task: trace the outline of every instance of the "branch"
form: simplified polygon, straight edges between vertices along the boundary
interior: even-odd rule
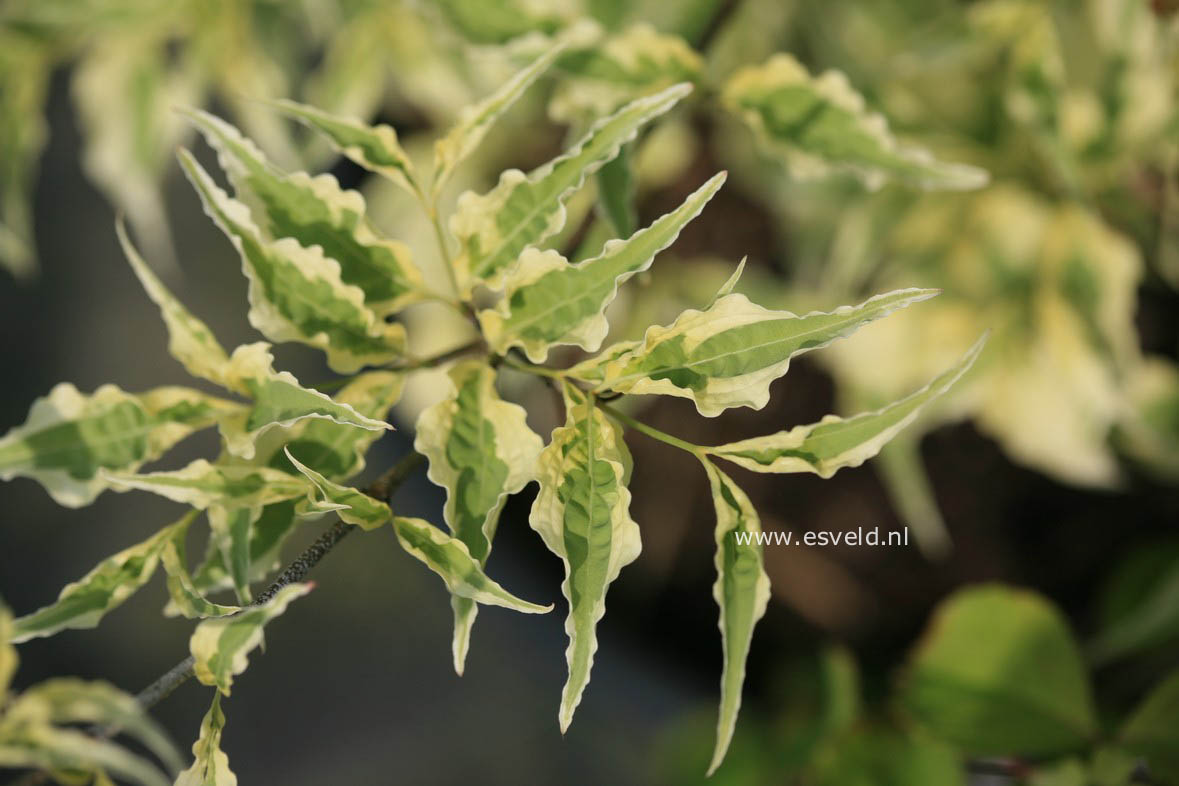
[[[302,580],[318,562],[356,527],[338,519],[331,526],[280,573],[267,589],[260,593],[250,605],[255,606],[266,602],[285,586]],[[137,694],[137,700],[144,709],[150,708],[165,698],[194,675],[194,660],[191,654]],[[411,452],[365,488],[365,492],[375,498],[387,501],[392,494],[424,460],[424,456],[415,452]]]
[[[338,519],[278,575],[275,580],[249,605],[256,606],[266,602],[285,586],[302,580],[319,561],[356,527]],[[136,700],[145,711],[167,697],[194,675],[194,658],[189,655],[166,672],[136,695]],[[370,484],[364,492],[385,502],[426,459],[421,454],[412,451]],[[44,771],[30,772],[9,786],[39,786],[48,782],[48,777]],[[100,739],[114,737],[120,730],[117,726],[90,729],[92,734]]]

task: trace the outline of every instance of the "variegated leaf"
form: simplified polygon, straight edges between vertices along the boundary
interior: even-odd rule
[[[423,276],[413,263],[407,245],[378,237],[367,220],[365,200],[359,192],[341,188],[334,176],[325,174],[312,177],[302,172],[287,174],[275,168],[256,145],[228,123],[202,110],[190,110],[186,112],[218,154],[219,162],[233,183],[237,198],[251,207],[256,222],[271,239],[290,237],[305,247],[320,245],[325,255],[339,263],[342,282],[363,289],[366,304],[380,315],[393,313],[422,295]]]
[[[211,707],[203,718],[198,739],[192,747],[194,761],[191,767],[179,774],[174,786],[237,786],[238,781],[236,776],[230,769],[227,755],[221,750],[220,742],[225,724],[225,717],[220,705],[221,693],[216,691]]]
[[[12,645],[13,637],[13,619],[10,611],[0,598],[0,706],[5,703],[8,689],[19,662],[16,650]]]
[[[118,239],[133,270],[149,297],[159,308],[169,336],[168,351],[192,375],[233,389],[233,385],[224,377],[229,366],[229,359],[225,350],[205,323],[190,312],[164,285],[140,255],[128,237],[124,223],[120,218],[116,225]]]
[[[295,583],[284,586],[266,603],[249,607],[236,615],[206,620],[198,624],[190,640],[190,650],[194,660],[194,674],[201,683],[216,687],[223,695],[230,695],[233,677],[242,673],[247,668],[249,652],[263,643],[263,628],[269,621],[282,614],[293,600],[306,594],[313,588],[311,584]]]
[[[860,177],[870,188],[878,187],[887,179],[899,180],[927,189],[969,190],[982,187],[989,180],[986,172],[973,166],[941,162],[922,149],[902,146],[892,135],[883,116],[869,111],[843,73],[832,70],[813,78],[802,64],[788,54],[776,54],[762,65],[748,67],[734,74],[724,87],[722,100],[730,110],[742,117],[768,151],[781,155],[794,177],[811,179],[834,171],[848,171]]]
[[[73,70],[72,91],[83,144],[82,164],[89,178],[126,214],[153,258],[175,270],[174,252],[161,182],[170,155],[186,130],[182,121],[171,108],[177,103],[202,101],[200,70],[186,67],[182,58],[174,57],[161,27],[151,32],[144,26],[133,27],[128,25],[92,39]]]
[[[712,455],[724,458],[753,471],[778,473],[811,472],[827,478],[843,467],[857,467],[876,455],[885,444],[917,418],[923,407],[949,390],[970,369],[986,341],[984,337],[972,347],[960,361],[919,390],[874,412],[863,413],[846,419],[833,415],[826,416],[819,423],[800,426],[770,435],[735,442],[707,449]]]
[[[571,265],[557,252],[528,249],[520,256],[517,266],[506,278],[504,295],[496,309],[479,312],[479,319],[484,335],[492,348],[502,354],[519,345],[534,363],[543,363],[553,345],[572,344],[593,352],[599,349],[609,330],[604,311],[615,298],[619,286],[631,277],[648,269],[658,253],[672,244],[686,224],[696,217],[725,181],[725,172],[712,178],[687,198],[683,204],[625,240],[609,241],[599,256]]]
[[[342,424],[329,419],[309,419],[292,429],[292,437],[286,446],[295,457],[304,463],[315,468],[329,479],[339,481],[353,476],[364,468],[364,457],[370,445],[385,432],[357,426]],[[334,394],[336,403],[349,406],[362,416],[380,422],[400,399],[405,381],[405,374],[387,371],[370,371],[357,377]]]
[[[451,593],[483,604],[494,605],[526,613],[546,613],[552,610],[553,605],[543,606],[525,601],[514,596],[484,573],[478,561],[472,557],[465,544],[426,521],[416,518],[394,517],[393,524],[399,543],[405,551],[422,562],[442,578]]]
[[[82,731],[53,726],[38,719],[19,719],[9,717],[0,728],[0,768],[25,768],[60,773],[67,772],[98,775],[112,773],[125,782],[146,786],[169,786],[170,781],[157,767],[113,742],[98,739]]]
[[[566,41],[558,40],[555,44],[514,75],[488,97],[463,109],[456,123],[445,136],[435,141],[434,154],[434,170],[432,190],[436,198],[458,165],[478,147],[491,127],[540,75],[546,71],[567,46]]]
[[[303,474],[311,483],[313,488],[307,497],[316,510],[335,510],[342,520],[367,530],[372,530],[382,525],[392,517],[392,512],[386,503],[373,498],[356,489],[333,482],[321,474],[301,463],[291,455],[290,450],[285,450],[285,454],[299,472]]]
[[[74,678],[56,678],[39,683],[27,689],[8,705],[3,723],[14,722],[18,725],[59,725],[81,723],[113,727],[133,736],[172,770],[179,770],[182,759],[165,732],[144,710],[134,697],[104,682],[89,682]]]
[[[203,459],[197,459],[180,470],[135,474],[100,470],[103,480],[117,490],[137,489],[155,493],[177,502],[203,510],[215,506],[226,508],[245,508],[261,506],[305,495],[308,487],[306,480],[269,467],[242,465],[214,465]]]
[[[318,391],[303,387],[290,372],[275,372],[272,364],[273,358],[266,344],[258,343],[240,347],[233,353],[233,363],[240,387],[255,401],[250,410],[237,417],[221,419],[220,427],[230,453],[244,459],[254,459],[258,439],[266,432],[276,427],[287,428],[305,419],[325,419],[340,425],[347,425],[377,432],[393,429],[388,423],[362,415],[347,403],[338,402]]]
[[[16,620],[12,629],[12,640],[19,643],[35,638],[49,636],[66,629],[87,629],[96,627],[105,614],[117,607],[151,579],[160,561],[162,551],[178,527],[186,527],[196,515],[195,510],[139,543],[105,559],[79,580],[66,585],[55,602]]]
[[[503,275],[510,271],[522,251],[559,231],[566,221],[564,201],[583,184],[585,178],[617,155],[621,147],[635,137],[640,127],[668,110],[691,91],[690,85],[680,84],[651,96],[636,100],[593,126],[588,133],[565,153],[527,175],[515,169],[504,172],[495,188],[481,196],[468,191],[461,196],[450,222],[450,229],[459,240],[461,249],[455,263],[460,285],[468,292],[481,282],[499,289]]]
[[[169,532],[160,552],[160,561],[167,575],[166,584],[171,601],[170,606],[175,608],[177,612],[190,619],[225,616],[240,611],[238,606],[216,604],[207,600],[196,586],[187,566],[186,547],[186,538],[190,524],[194,517],[190,514],[174,525],[168,528]]]
[[[540,534],[547,547],[564,561],[566,575],[561,588],[570,605],[565,627],[570,642],[566,651],[568,673],[558,714],[562,733],[567,729],[588,682],[597,644],[596,625],[605,612],[605,598],[609,586],[617,577],[622,567],[637,559],[641,549],[639,529],[629,514],[630,493],[625,484],[631,460],[620,431],[594,405],[586,395],[567,385],[564,392],[566,411],[565,425],[554,430],[550,443],[541,454],[538,466],[539,491],[530,514],[530,526]]]
[[[324,350],[330,366],[339,373],[351,373],[366,365],[380,365],[401,357],[405,346],[405,333],[403,325],[383,322],[365,303],[361,288],[343,283],[339,263],[325,256],[320,246],[305,247],[291,237],[270,241],[263,238],[245,205],[229,197],[185,149],[180,151],[181,166],[200,196],[206,212],[231,241],[241,256],[243,271],[249,283],[250,323],[273,341],[294,341]]]
[[[739,281],[744,271],[747,259],[747,257],[743,257],[740,261],[737,267],[729,277],[722,285],[715,294],[709,303],[707,308],[711,308],[720,299],[732,293]]]
[[[608,37],[597,45],[580,48],[563,56],[557,66],[565,74],[558,84],[549,107],[550,116],[562,122],[584,122],[585,118],[604,116],[628,101],[681,82],[698,83],[702,75],[704,65],[701,57],[681,37],[660,32],[649,24],[638,23]]]
[[[471,41],[480,44],[506,44],[510,41],[536,32],[550,34],[569,24],[578,5],[572,3],[529,0],[481,0],[474,2],[467,0],[435,0],[434,4],[457,30]]]
[[[251,522],[249,533],[249,582],[258,581],[279,568],[282,547],[294,530],[299,521],[296,510],[300,496],[291,499],[267,505],[261,508],[260,516]],[[213,537],[209,542],[206,553],[201,563],[191,574],[191,589],[202,597],[217,592],[235,588],[235,582],[219,538]],[[173,598],[164,609],[165,616],[188,615],[189,600]],[[279,454],[285,461],[285,455]]]
[[[661,394],[693,399],[700,414],[711,417],[737,405],[761,409],[769,401],[769,384],[786,373],[793,356],[824,346],[851,333],[863,325],[913,303],[935,296],[939,290],[905,289],[874,297],[857,306],[843,306],[831,312],[814,312],[801,316],[785,311],[773,311],[752,303],[742,294],[728,294],[703,311],[691,309],[682,313],[670,326],[649,327],[642,341],[605,349],[600,357],[574,368],[574,375],[599,382],[598,389],[631,394]]]
[[[253,523],[259,519],[262,509],[259,504],[234,505],[230,502],[224,504],[208,504],[207,516],[210,527],[210,548],[215,548],[220,552],[238,601],[243,604],[251,601],[250,580],[251,576],[250,539]]]
[[[9,431],[0,441],[0,479],[9,480],[18,475],[37,480],[60,505],[77,508],[88,504],[109,485],[100,473],[103,469],[133,471],[145,462],[157,458],[178,441],[241,407],[192,390],[176,387],[159,388],[136,397],[112,385],[104,385],[88,396],[69,383],[60,383],[45,397],[33,403],[25,424]]]
[[[428,479],[447,490],[444,518],[454,537],[463,542],[478,565],[486,564],[501,509],[509,495],[520,491],[535,475],[537,459],[544,443],[527,425],[525,409],[501,399],[495,389],[495,371],[483,361],[462,361],[449,371],[453,390],[449,396],[420,414],[414,448],[429,459]],[[477,608],[473,600],[456,594],[452,599],[455,618],[453,653],[456,672],[462,673]]]
[[[720,707],[716,743],[708,774],[712,774],[723,761],[733,734],[742,698],[742,689],[754,627],[765,613],[770,595],[770,580],[764,568],[762,545],[755,540],[761,532],[759,517],[745,493],[709,461],[703,460],[711,486],[717,520],[715,532],[717,580],[713,587],[713,596],[720,609],[719,626],[722,638],[723,660]]]
[[[415,194],[421,194],[410,159],[401,147],[395,129],[385,124],[370,126],[352,118],[334,115],[313,107],[285,99],[271,103],[274,107],[316,131],[324,134],[341,153],[359,166],[384,176]]]

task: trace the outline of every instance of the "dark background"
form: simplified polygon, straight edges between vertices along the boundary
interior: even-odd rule
[[[645,553],[612,585],[591,684],[567,737],[559,735],[555,716],[565,671],[561,567],[526,524],[533,488],[508,503],[489,570],[522,598],[559,604],[555,612],[539,618],[487,607],[480,613],[464,678],[451,670],[449,598],[437,578],[400,550],[390,529],[348,538],[312,573],[318,588],[268,629],[266,652],[256,652],[224,706],[229,720],[223,745],[242,784],[647,783],[657,778],[669,728],[715,711],[721,655],[711,590],[713,512],[704,477],[692,458],[635,434],[634,516],[642,528]],[[931,565],[914,549],[766,549],[775,598],[755,637],[738,740],[749,725],[782,712],[790,698],[776,688],[788,663],[830,641],[852,644],[862,666],[868,697],[881,696],[935,603],[957,586],[996,579],[1041,590],[1063,606],[1080,636],[1092,633],[1101,586],[1114,563],[1133,551],[1173,541],[1179,495],[1136,475],[1123,492],[1099,493],[1067,488],[1010,463],[993,443],[965,424],[939,429],[922,447],[956,548],[946,561]],[[51,141],[43,159],[34,208],[41,275],[27,285],[0,279],[0,367],[8,370],[0,390],[0,432],[24,421],[31,402],[65,380],[88,392],[108,381],[134,392],[165,383],[193,384],[168,354],[157,310],[141,291],[117,246],[112,209],[83,177],[78,164],[79,139],[67,98],[65,73],[57,75],[50,109]],[[108,555],[139,541],[179,515],[180,507],[147,494],[105,494],[84,510],[60,509],[33,481],[19,480],[0,486],[0,593],[18,616],[38,608]],[[132,692],[143,687],[185,655],[192,623],[159,616],[166,595],[159,576],[93,631],[70,631],[22,645],[16,689],[61,674],[104,679]],[[167,282],[181,299],[210,323],[226,346],[259,339],[245,321],[245,287],[233,249],[204,216],[192,191],[173,170],[168,181],[169,210],[184,277]],[[870,464],[827,480],[734,472],[762,512],[765,529],[900,528]],[[776,386],[770,407],[705,421],[684,401],[661,402],[643,417],[691,441],[716,442],[814,420],[834,408],[830,379],[804,359]],[[763,256],[769,253],[757,210],[728,188],[709,209],[712,222],[725,231],[688,233],[679,250]],[[1114,708],[1129,705],[1178,655],[1172,647],[1098,674],[1099,699]],[[212,691],[191,681],[152,711],[183,748],[194,738]],[[1148,290],[1139,314],[1147,345],[1179,332],[1176,297]],[[394,498],[398,512],[439,520],[443,494],[420,474]],[[287,345],[278,349],[278,365],[309,381],[327,377],[315,353]],[[384,469],[408,449],[409,429],[385,437],[370,454],[369,471]],[[193,437],[165,460],[170,467],[216,452],[212,434]],[[684,196],[698,179],[693,172],[680,189],[657,195],[642,209],[648,218]],[[325,526],[311,522],[289,547],[291,556]]]

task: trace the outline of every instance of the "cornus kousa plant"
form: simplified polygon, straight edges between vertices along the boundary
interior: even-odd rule
[[[734,292],[744,261],[713,297],[635,340],[607,345],[607,308],[628,280],[649,269],[725,183],[724,172],[705,180],[676,208],[574,264],[547,244],[566,224],[565,201],[650,124],[687,96],[691,86],[679,83],[602,114],[565,152],[529,173],[509,169],[486,194],[464,193],[451,215],[440,215],[438,194],[458,167],[479,145],[493,123],[562,52],[558,44],[468,111],[435,146],[432,173],[416,170],[390,126],[370,126],[286,100],[271,107],[319,132],[350,160],[406,189],[418,199],[445,261],[450,287],[435,292],[402,242],[383,236],[366,217],[364,199],[329,176],[283,172],[231,124],[201,110],[183,112],[215,152],[234,193],[226,192],[186,149],[179,160],[208,215],[237,251],[248,284],[249,322],[271,342],[296,342],[321,350],[340,379],[315,390],[275,367],[268,342],[224,349],[210,329],[167,291],[119,224],[118,235],[131,266],[164,319],[171,354],[194,376],[224,388],[224,396],[172,385],[134,394],[108,384],[87,395],[65,382],[33,405],[27,421],[0,439],[0,476],[34,478],[62,506],[84,507],[106,490],[153,492],[191,508],[175,522],[109,558],[63,590],[56,603],[20,617],[0,616],[0,641],[18,643],[70,628],[92,627],[164,567],[169,597],[166,613],[196,620],[189,658],[135,699],[104,684],[54,679],[9,699],[0,719],[0,764],[165,784],[158,766],[109,741],[117,730],[134,733],[168,768],[182,765],[144,710],[190,675],[215,691],[181,784],[236,783],[218,743],[226,720],[220,706],[271,622],[311,589],[304,575],[335,543],[355,529],[381,534],[390,527],[402,547],[440,577],[452,598],[454,668],[461,675],[480,604],[546,614],[555,604],[521,599],[492,579],[488,557],[506,498],[536,484],[529,524],[564,565],[568,676],[557,707],[560,729],[566,731],[589,683],[610,584],[642,551],[641,525],[630,514],[628,431],[636,431],[696,456],[715,503],[715,585],[723,661],[713,771],[722,762],[734,731],[753,631],[767,607],[771,584],[764,569],[758,512],[723,467],[726,461],[756,472],[830,474],[866,461],[970,368],[982,341],[923,387],[878,410],[709,447],[689,443],[635,419],[625,397],[655,394],[690,399],[705,418],[736,407],[762,408],[794,357],[850,335],[861,326],[936,295],[936,289],[901,289],[827,312],[799,314],[765,308]],[[409,377],[429,369],[446,369],[450,392],[416,418],[414,452],[362,490],[351,485]],[[470,319],[478,339],[428,358],[409,354],[401,311],[425,301],[439,302]],[[564,420],[547,437],[530,430],[524,408],[501,397],[496,381],[504,368],[534,376],[563,402]],[[842,134],[863,166],[934,166],[924,158],[900,158],[889,138],[845,112],[819,138],[826,145]],[[753,80],[737,99],[769,129],[819,105],[804,83],[778,94]],[[389,497],[421,462],[448,497],[438,522],[399,516]],[[197,430],[214,427],[221,433],[221,453],[177,469],[140,473],[139,469]],[[301,520],[327,514],[339,519],[266,587],[287,537]],[[194,568],[186,554],[186,537],[204,514],[210,546]],[[0,686],[7,689],[17,658],[8,644],[0,653]],[[574,365],[549,363],[555,346],[585,351]],[[90,733],[69,724],[95,723]]]

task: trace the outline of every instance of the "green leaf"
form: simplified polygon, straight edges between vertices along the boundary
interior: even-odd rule
[[[121,217],[116,224],[118,239],[133,270],[149,297],[159,308],[169,336],[168,351],[191,375],[234,389],[232,381],[226,378],[226,372],[230,367],[230,362],[225,350],[205,323],[190,312],[164,285],[140,255],[128,237]]]
[[[721,764],[731,741],[740,707],[747,660],[755,625],[765,614],[770,596],[770,580],[764,568],[763,546],[755,541],[742,542],[739,538],[754,537],[761,532],[760,519],[745,493],[709,461],[702,460],[709,479],[717,520],[715,531],[717,580],[713,587],[713,596],[720,609],[719,626],[722,638],[723,662],[720,708],[714,752],[707,774],[711,775]]]
[[[117,607],[153,577],[165,545],[179,528],[186,528],[196,514],[195,510],[184,516],[177,522],[162,529],[141,542],[105,559],[80,579],[65,586],[55,602],[16,620],[12,627],[12,641],[18,643],[36,638],[49,636],[66,629],[87,629],[96,627],[105,614]]]
[[[496,309],[480,311],[479,319],[484,335],[494,351],[504,354],[513,346],[521,346],[532,362],[542,363],[553,345],[572,344],[593,352],[599,349],[609,330],[604,311],[617,295],[618,287],[631,277],[648,269],[658,253],[672,244],[686,224],[696,217],[725,181],[726,175],[722,173],[712,178],[687,198],[683,204],[625,240],[609,241],[600,256],[571,265],[558,252],[526,249],[505,282],[505,292]]]
[[[310,106],[284,99],[269,103],[275,108],[327,137],[339,152],[358,165],[389,179],[415,194],[421,194],[410,159],[401,147],[395,129],[385,124],[370,126],[352,118],[337,116]]]
[[[495,371],[483,361],[474,360],[457,363],[449,372],[452,391],[446,398],[422,412],[417,422],[414,449],[429,459],[428,479],[447,491],[444,519],[453,536],[462,542],[480,566],[486,564],[501,510],[509,495],[518,492],[535,477],[537,459],[543,447],[543,440],[528,427],[524,408],[502,400],[495,389]],[[478,606],[468,598],[457,595],[452,598],[455,620],[453,655],[456,672],[461,675]]]
[[[942,786],[967,786],[967,777],[957,752],[939,739],[883,728],[870,727],[857,729],[829,743],[820,750],[811,767],[812,775],[806,782],[820,786],[914,786],[919,783]]]
[[[183,387],[164,387],[135,397],[112,385],[104,385],[87,397],[69,383],[60,383],[45,397],[34,402],[24,425],[14,428],[0,439],[0,479],[9,480],[16,476],[30,477],[40,483],[57,503],[69,507],[84,507],[110,485],[101,474],[103,470],[133,471],[146,461],[153,460],[194,431],[212,424],[217,418],[236,411],[239,406]]]
[[[1151,773],[1171,782],[1179,782],[1179,749],[1176,745],[1176,731],[1179,727],[1179,672],[1174,672],[1158,685],[1153,690],[1133,713],[1120,731],[1119,740],[1125,748],[1146,758]]]
[[[201,621],[190,638],[190,651],[195,661],[194,668],[195,675],[202,684],[216,687],[224,695],[229,696],[233,678],[247,669],[249,652],[263,643],[263,628],[269,621],[282,614],[293,600],[308,593],[314,585],[296,583],[283,586],[267,603],[247,608],[237,615]]]
[[[160,552],[160,561],[167,575],[166,584],[171,601],[171,605],[177,612],[190,619],[225,616],[240,611],[238,606],[216,604],[208,601],[196,586],[187,566],[186,547],[186,537],[193,517],[191,513],[175,525],[168,528],[170,532]]]
[[[513,76],[488,97],[463,109],[456,123],[446,134],[434,143],[434,171],[432,189],[435,199],[459,164],[477,149],[491,127],[540,75],[544,73],[567,46],[567,41],[557,40],[552,46]]]
[[[237,786],[238,781],[236,776],[230,769],[227,755],[220,749],[220,742],[225,724],[225,717],[220,705],[221,694],[216,692],[212,704],[202,721],[199,737],[192,747],[194,758],[193,765],[179,775],[174,786]]]
[[[564,201],[583,185],[585,178],[617,155],[621,147],[635,137],[640,127],[668,110],[691,91],[690,85],[680,84],[654,95],[634,101],[593,126],[587,134],[566,152],[527,175],[515,169],[504,172],[495,188],[483,195],[467,192],[460,196],[449,228],[459,240],[461,249],[455,263],[461,285],[466,293],[482,282],[494,289],[501,287],[503,275],[509,272],[524,249],[540,242],[563,227],[566,219]]]
[[[977,342],[959,362],[919,390],[881,409],[846,419],[833,415],[826,416],[819,423],[799,426],[789,430],[706,449],[708,453],[729,460],[752,471],[777,473],[810,472],[828,479],[840,468],[859,466],[877,454],[888,441],[915,420],[924,406],[950,389],[971,367],[985,344],[985,337]]]
[[[12,614],[0,598],[0,705],[5,704],[8,688],[19,664],[19,660],[16,650],[12,645],[14,635]]]
[[[456,538],[447,535],[429,522],[416,518],[394,517],[393,524],[399,543],[405,551],[419,560],[440,576],[452,594],[484,604],[498,606],[526,613],[546,613],[552,610],[553,605],[543,606],[522,600],[510,593],[484,573],[478,561],[472,557],[465,544]]]
[[[385,364],[403,356],[406,334],[401,324],[383,322],[365,303],[364,291],[342,281],[339,263],[325,256],[320,246],[305,247],[291,237],[270,241],[263,238],[247,207],[221,190],[187,150],[181,150],[179,157],[183,169],[200,196],[206,212],[231,241],[241,256],[243,271],[249,283],[250,323],[274,342],[295,341],[324,350],[329,364],[337,373],[351,373],[366,365]]]
[[[854,90],[842,72],[830,71],[813,78],[793,56],[779,53],[760,65],[745,68],[733,75],[723,88],[722,102],[749,125],[761,144],[781,158],[796,178],[815,178],[833,171],[848,171],[858,176],[869,188],[877,188],[890,178],[928,189],[970,190],[982,187],[989,180],[986,172],[972,166],[940,162],[924,150],[902,146],[891,134],[883,117],[866,109],[863,97]]]
[[[311,483],[313,488],[309,492],[308,498],[316,510],[335,510],[342,520],[370,531],[380,526],[392,517],[392,512],[387,504],[371,497],[355,489],[335,483],[319,473],[302,464],[292,456],[289,450],[284,450],[285,454],[299,472],[303,474]]]
[[[598,381],[597,389],[632,394],[661,394],[693,399],[700,414],[712,417],[731,407],[744,406],[760,409],[769,401],[769,384],[786,373],[793,356],[822,347],[891,312],[937,295],[938,289],[905,289],[874,297],[857,306],[843,306],[831,312],[813,312],[800,317],[788,311],[771,311],[751,302],[742,294],[728,294],[703,311],[691,309],[682,313],[671,326],[649,328],[641,342],[629,342],[605,349],[599,356],[571,369],[573,376]]]
[[[305,419],[325,419],[337,424],[353,426],[377,432],[393,429],[388,423],[362,415],[347,403],[336,401],[321,392],[303,387],[290,372],[274,372],[273,359],[265,342],[241,346],[234,352],[233,361],[241,388],[255,400],[253,406],[239,417],[223,419],[220,425],[229,453],[244,459],[254,459],[258,439],[273,427],[288,428]]]
[[[56,678],[32,686],[19,695],[7,708],[5,722],[61,724],[83,723],[114,727],[133,736],[172,770],[178,770],[181,765],[181,758],[165,732],[144,710],[135,698],[104,682],[88,682],[73,678]]]
[[[326,256],[340,264],[340,280],[363,290],[366,305],[380,315],[391,313],[420,298],[423,290],[423,277],[413,263],[407,245],[379,237],[368,222],[364,197],[359,192],[342,188],[330,173],[312,177],[304,173],[283,173],[269,162],[262,151],[230,124],[202,110],[188,110],[184,113],[192,120],[218,154],[219,162],[233,183],[237,198],[249,206],[256,221],[270,238],[293,238],[303,247],[320,246]]]
[[[1081,749],[1092,739],[1097,727],[1087,673],[1068,625],[1056,608],[1037,594],[996,585],[961,590],[940,605],[910,660],[899,691],[899,701],[914,718],[969,755],[1010,755],[1051,756]]]
[[[1179,544],[1151,543],[1125,559],[1112,570],[1104,598],[1104,611],[1098,632],[1086,649],[1093,663],[1103,665],[1179,639]]]
[[[553,431],[550,443],[540,455],[538,477],[540,488],[530,513],[530,526],[539,533],[549,550],[561,558],[566,568],[562,591],[570,605],[565,627],[570,640],[566,653],[569,671],[560,706],[559,721],[562,732],[567,729],[588,682],[597,645],[596,625],[605,612],[605,598],[609,586],[624,566],[635,560],[641,551],[640,532],[629,512],[630,493],[625,484],[631,459],[619,430],[593,405],[593,400],[568,385],[564,390],[566,424]]]
[[[214,465],[203,459],[198,459],[179,470],[138,474],[101,471],[104,480],[118,490],[136,489],[152,492],[173,500],[202,510],[215,506],[226,508],[243,508],[256,507],[305,495],[308,488],[306,480],[272,468],[244,465]]]

